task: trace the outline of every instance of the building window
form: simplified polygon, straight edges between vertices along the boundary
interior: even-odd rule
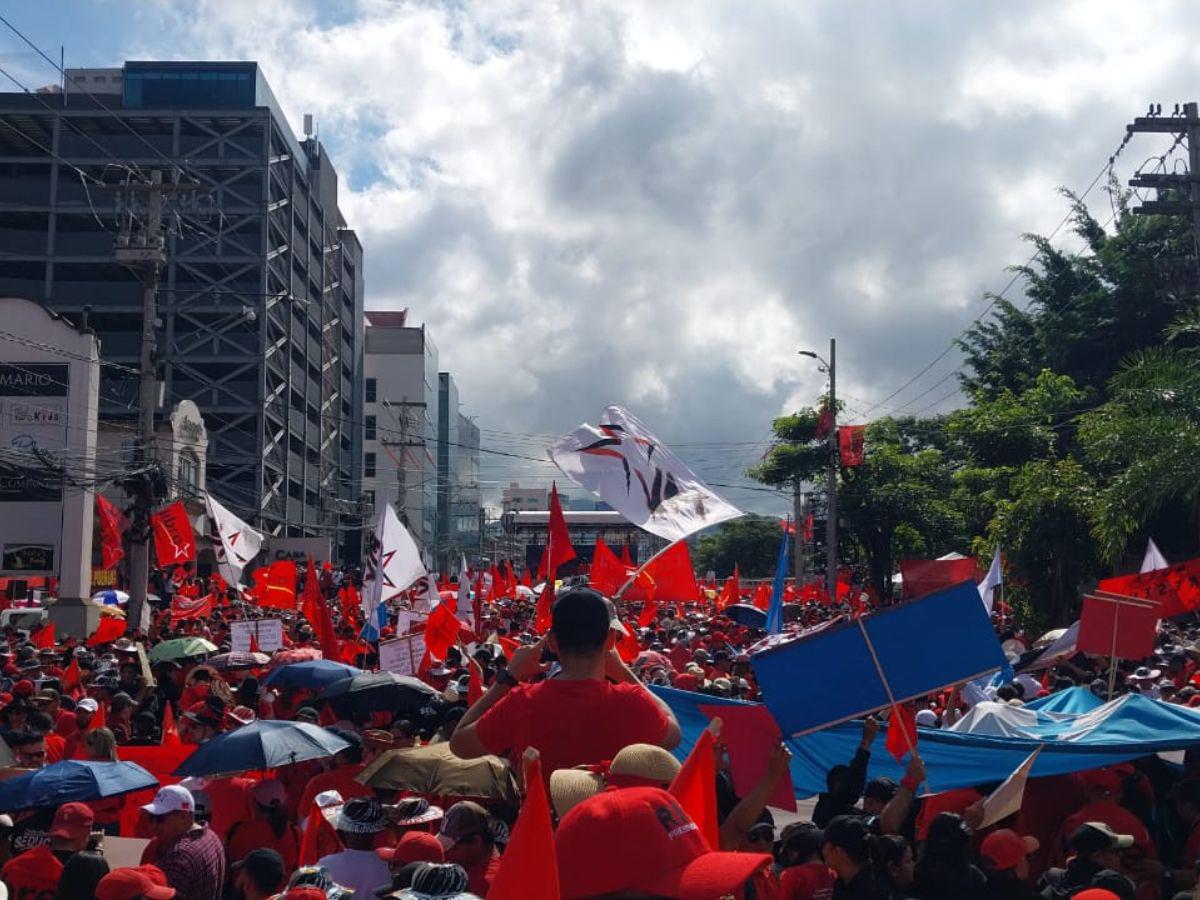
[[[377,380],[374,378],[366,378],[365,383],[365,402],[370,403],[376,402],[377,394]]]
[[[182,492],[186,496],[196,496],[199,492],[199,459],[193,451],[184,451],[180,453],[178,478]]]
[[[376,453],[366,453],[364,456],[364,469],[363,476],[366,478],[372,478],[376,477]]]
[[[376,416],[372,415],[367,415],[365,418],[365,440],[370,440],[372,441],[377,439],[377,435]]]

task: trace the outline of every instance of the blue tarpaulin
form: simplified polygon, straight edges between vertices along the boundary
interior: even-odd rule
[[[795,639],[781,641],[753,654],[750,659],[766,705],[785,734],[803,734],[889,706],[889,695],[877,672],[881,668],[898,703],[998,670],[1006,661],[975,584],[968,581],[867,617],[816,629]]]
[[[1000,781],[1012,772],[1036,747],[1043,746],[1032,772],[1034,778],[1096,768],[1162,751],[1200,746],[1200,711],[1129,694],[1080,714],[1034,710],[1025,726],[1029,737],[997,737],[935,729],[918,728],[919,750],[927,768],[927,793]],[[825,774],[833,765],[849,763],[861,739],[861,722],[854,721],[786,741],[792,753],[791,774],[798,799],[814,795],[825,789]],[[678,718],[684,738],[675,754],[684,759],[708,721],[699,706],[737,703],[700,694],[656,687],[651,689],[666,701]],[[905,769],[886,752],[880,736],[871,751],[869,777],[888,776],[899,781]],[[1078,691],[1062,702],[1083,705],[1088,702]]]
[[[1102,705],[1104,701],[1098,697],[1087,687],[1076,686],[1065,690],[1055,692],[1029,702],[1024,705],[1024,709],[1032,709],[1044,712],[1078,714],[1089,712]]]

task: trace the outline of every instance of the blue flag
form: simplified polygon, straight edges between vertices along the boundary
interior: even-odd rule
[[[778,634],[782,632],[783,618],[783,593],[788,561],[789,535],[785,529],[782,537],[780,550],[777,563],[771,597],[766,619],[766,630],[768,634]]]

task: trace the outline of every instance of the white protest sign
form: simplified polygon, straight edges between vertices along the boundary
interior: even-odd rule
[[[283,634],[282,621],[277,619],[239,621],[230,623],[230,636],[231,650],[235,652],[250,652],[252,638],[261,652],[270,653],[281,648],[283,644]]]
[[[988,827],[1017,812],[1021,808],[1025,786],[1034,763],[1041,750],[1040,746],[1030,754],[1012,774],[983,801],[984,817],[977,830]]]
[[[425,653],[425,638],[423,632],[413,635],[380,642],[378,650],[380,670],[402,675],[415,675]]]
[[[410,630],[413,623],[425,621],[428,617],[424,614],[407,610],[397,610],[396,635],[406,635]]]

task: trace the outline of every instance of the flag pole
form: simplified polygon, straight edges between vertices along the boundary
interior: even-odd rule
[[[1122,605],[1119,599],[1114,602],[1114,613],[1111,643],[1110,662],[1110,668],[1108,680],[1107,697],[1110,702],[1113,700],[1115,690],[1116,670],[1116,654],[1118,630],[1118,622],[1120,609]]]
[[[889,682],[886,676],[871,639],[863,623],[863,619],[860,617],[855,620],[869,652],[878,676],[888,698],[893,715],[898,715],[897,703]],[[902,729],[906,743],[913,758],[920,758],[907,726]]]

